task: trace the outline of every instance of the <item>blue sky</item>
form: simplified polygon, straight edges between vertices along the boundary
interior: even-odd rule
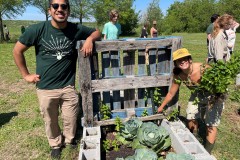
[[[26,11],[20,16],[18,16],[14,19],[19,20],[45,20],[45,16],[36,8],[31,6],[29,7],[27,7]],[[136,11],[141,11],[141,13],[145,12],[150,2],[152,2],[152,0],[135,0],[134,5],[133,5],[136,9]],[[182,2],[184,0],[160,0],[160,4],[159,5],[163,13],[165,14],[167,9],[171,6],[170,5],[174,3],[174,1],[178,1]]]

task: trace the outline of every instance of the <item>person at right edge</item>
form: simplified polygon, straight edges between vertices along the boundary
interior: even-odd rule
[[[210,67],[209,65],[205,65],[197,62],[193,63],[191,54],[189,52],[186,48],[176,50],[173,54],[173,60],[174,64],[172,85],[170,89],[162,103],[159,107],[158,110],[159,113],[163,111],[164,107],[171,101],[179,89],[181,84],[184,83],[191,91],[191,95],[189,99],[187,109],[186,109],[188,124],[187,126],[192,133],[196,136],[198,136],[198,130],[199,128],[198,119],[205,121],[206,133],[206,138],[204,144],[205,149],[211,154],[217,135],[217,128],[220,123],[221,114],[223,109],[223,101],[219,100],[213,102],[211,107],[208,102],[210,102],[209,97],[211,97],[210,93],[206,91],[200,91],[194,90],[199,86],[201,82],[201,78],[206,68]],[[196,97],[199,99],[199,102],[194,102]]]
[[[45,123],[45,130],[48,141],[51,148],[51,158],[60,158],[62,149],[66,146],[68,146],[73,149],[77,147],[76,141],[74,140],[77,126],[77,118],[79,111],[79,98],[75,88],[75,78],[78,53],[76,47],[77,40],[86,40],[81,49],[81,53],[85,57],[92,55],[93,44],[96,40],[100,39],[101,35],[99,31],[93,28],[89,28],[79,24],[72,23],[67,20],[70,13],[70,6],[68,0],[49,0],[49,6],[48,11],[52,18],[50,21],[46,21],[35,24],[27,28],[25,32],[21,36],[15,45],[13,52],[15,62],[24,80],[30,83],[36,83],[36,89],[40,107],[40,112]],[[36,64],[36,73],[30,73],[27,67],[26,60],[24,54],[31,46],[35,46]],[[59,115],[61,113],[63,128],[62,132],[59,123]]]
[[[219,60],[223,60],[225,62],[229,60],[230,60],[230,54],[228,50],[228,38],[226,32],[226,30],[230,29],[233,23],[233,16],[226,14],[224,14],[217,19],[214,24],[214,28],[213,31],[211,35],[211,40],[210,38],[208,49],[209,49],[208,53],[208,63],[215,63]]]

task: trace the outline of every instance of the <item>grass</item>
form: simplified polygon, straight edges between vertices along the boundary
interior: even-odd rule
[[[49,154],[50,152],[49,146],[44,131],[44,123],[39,113],[38,102],[34,85],[26,83],[21,77],[16,66],[15,66],[12,55],[12,50],[15,43],[4,43],[0,45],[0,60],[1,64],[0,69],[0,145],[0,159],[22,160],[29,159],[45,160],[50,158]],[[219,160],[236,160],[240,159],[239,151],[240,145],[239,141],[240,139],[240,116],[236,114],[237,109],[240,109],[240,104],[229,99],[227,99],[223,113],[215,147],[212,154]],[[186,47],[192,53],[194,61],[204,62],[205,60],[207,51],[206,46],[206,33],[178,33],[173,35],[182,37],[183,39],[182,47]],[[20,26],[23,25],[28,26],[29,24],[35,22],[23,21],[14,21],[14,23],[10,21],[5,21],[10,31],[10,34],[14,35],[15,39],[13,42],[20,36]],[[185,110],[190,92],[185,86],[181,86],[179,99],[179,103],[181,107],[181,115],[186,116]],[[34,49],[32,46],[26,53],[27,64],[31,72],[34,72],[35,68],[35,56]],[[63,152],[62,159],[76,159],[79,149],[73,151],[66,147]],[[240,52],[240,34],[237,34],[237,38],[235,50],[236,52]],[[234,89],[234,85],[229,88]],[[82,130],[78,130],[79,135]]]

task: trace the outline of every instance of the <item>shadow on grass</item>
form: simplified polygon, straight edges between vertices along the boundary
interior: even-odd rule
[[[11,112],[9,113],[0,113],[0,127],[1,127],[5,124],[9,122],[13,117],[18,115],[18,112]]]

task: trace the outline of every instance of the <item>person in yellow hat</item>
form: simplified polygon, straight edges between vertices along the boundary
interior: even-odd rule
[[[172,99],[180,88],[181,83],[183,83],[192,91],[189,100],[188,105],[186,110],[189,130],[196,136],[198,135],[198,119],[204,120],[206,127],[206,138],[204,144],[205,149],[210,153],[213,148],[216,139],[217,131],[217,127],[220,123],[220,119],[223,107],[223,103],[215,102],[211,108],[208,107],[209,101],[210,93],[203,91],[200,92],[195,90],[201,82],[201,77],[205,69],[211,67],[202,63],[193,63],[191,54],[189,52],[186,48],[182,48],[177,50],[173,54],[174,69],[173,70],[173,78],[171,87],[168,93],[162,103],[158,108],[158,112],[162,112],[164,108]],[[196,105],[194,101],[197,96],[199,101]]]

